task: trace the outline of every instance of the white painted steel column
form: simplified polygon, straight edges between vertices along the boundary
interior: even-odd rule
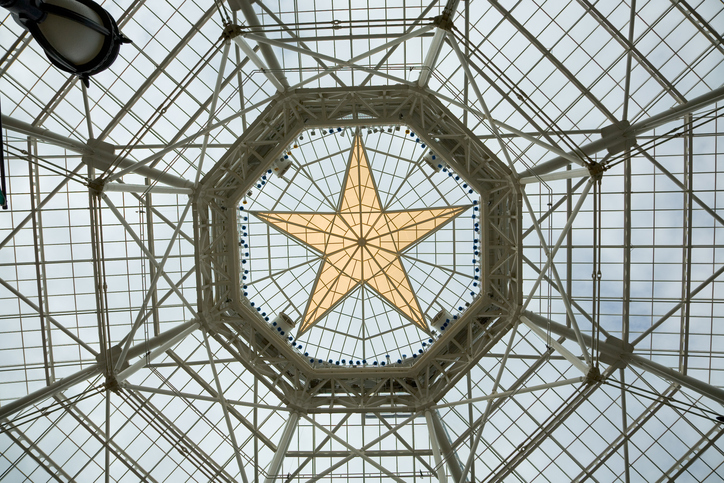
[[[277,479],[284,458],[286,454],[293,436],[298,424],[299,418],[299,414],[296,412],[291,412],[288,417],[286,424],[276,451],[270,464],[265,483],[274,483]]]
[[[437,439],[439,447],[449,469],[454,481],[459,482],[463,477],[463,467],[457,455],[457,452],[453,449],[443,422],[442,422],[438,409],[434,409],[429,411]]]
[[[435,468],[437,472],[438,479],[440,483],[447,483],[447,478],[438,443],[435,429],[430,410],[426,410],[425,413],[430,439],[435,464]]]

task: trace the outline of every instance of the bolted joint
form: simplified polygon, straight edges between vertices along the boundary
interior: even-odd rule
[[[444,14],[434,17],[432,23],[437,27],[443,30],[452,31],[453,23],[450,15],[448,15]]]
[[[236,37],[244,33],[243,27],[235,24],[227,24],[224,28],[220,37],[221,38],[227,40],[231,40]]]
[[[113,374],[106,377],[106,382],[104,383],[104,387],[108,390],[113,391],[111,392],[117,393],[121,390],[121,386],[115,375],[114,376]]]
[[[599,163],[592,163],[585,166],[588,168],[590,175],[592,179],[597,181],[601,179],[606,168],[605,168],[603,164]]]
[[[602,376],[599,368],[595,366],[592,366],[589,371],[586,375],[584,381],[587,384],[592,384],[602,382],[604,380]]]
[[[94,180],[91,180],[88,184],[89,190],[93,196],[100,196],[102,195],[105,182],[102,178],[98,178]]]

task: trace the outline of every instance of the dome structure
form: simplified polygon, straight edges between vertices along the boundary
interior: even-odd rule
[[[289,2],[187,0],[183,2],[101,2],[133,44],[126,44],[112,67],[90,79],[90,87],[49,64],[38,44],[8,15],[0,19],[0,83],[5,184],[8,206],[0,218],[0,481],[26,481],[424,482],[571,481],[717,481],[724,477],[724,373],[722,300],[721,111],[724,95],[724,11],[716,1],[575,1]]]

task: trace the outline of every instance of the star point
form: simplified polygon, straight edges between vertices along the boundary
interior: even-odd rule
[[[336,213],[302,213],[252,212],[256,217],[320,254],[323,260],[317,275],[298,330],[297,337],[309,330],[340,303],[357,287],[366,285],[422,331],[428,332],[429,328],[401,260],[401,254],[466,210],[468,206],[389,211],[382,208],[377,190],[361,137],[357,134],[353,141],[344,184]]]

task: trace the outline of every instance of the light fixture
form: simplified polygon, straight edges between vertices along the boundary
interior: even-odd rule
[[[80,77],[83,83],[88,86],[88,78],[110,67],[118,56],[121,44],[132,42],[121,33],[113,17],[99,5],[91,0],[0,0],[0,6],[10,10],[16,22],[29,31],[45,52],[50,62],[60,69]]]
[[[4,163],[4,148],[2,130],[2,123],[0,120],[0,205],[4,211],[8,209],[7,191],[6,184],[6,177]],[[0,109],[0,117],[1,115],[1,107]]]

